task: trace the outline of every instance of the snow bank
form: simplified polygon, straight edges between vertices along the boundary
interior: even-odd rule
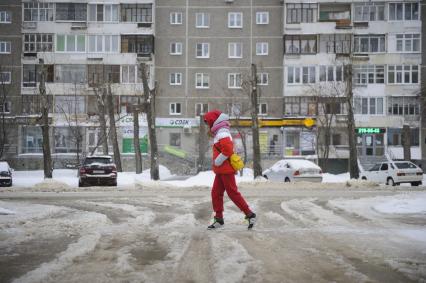
[[[41,182],[34,185],[32,189],[44,191],[61,190],[65,190],[70,189],[70,186],[67,184],[61,181],[54,179],[45,179],[45,180]]]
[[[422,214],[426,214],[426,193],[420,193],[414,198],[410,195],[400,195],[396,198],[392,197],[393,198],[388,199],[384,202],[376,205],[374,207],[375,210],[382,213],[391,214],[395,213],[398,214],[416,214],[414,213]]]
[[[0,207],[0,215],[6,215],[15,214],[15,212],[11,210],[10,210]]]

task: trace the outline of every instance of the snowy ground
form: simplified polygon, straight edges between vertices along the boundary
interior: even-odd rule
[[[119,188],[107,187],[77,188],[75,170],[55,170],[54,181],[42,181],[42,172],[15,172],[14,188],[0,188],[0,282],[267,282],[426,282],[426,192],[424,187],[387,187],[368,182],[350,181],[346,175],[324,177],[327,183],[317,184],[304,183],[294,184],[275,183],[263,180],[252,181],[250,172],[238,179],[240,190],[258,215],[258,222],[253,231],[247,231],[242,215],[229,200],[225,199],[225,228],[219,231],[207,231],[206,227],[211,219],[210,190],[213,174],[206,172],[183,181],[166,181],[171,175],[165,167],[159,172],[163,181],[151,182],[148,175],[136,176],[130,173],[119,174]]]

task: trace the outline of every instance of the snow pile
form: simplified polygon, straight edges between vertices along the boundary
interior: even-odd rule
[[[0,215],[8,215],[15,214],[15,212],[11,210],[0,207]]]
[[[322,174],[323,178],[323,183],[343,183],[350,180],[350,178],[349,173],[337,174],[324,173]]]
[[[60,190],[61,191],[66,190],[71,188],[69,185],[64,182],[54,179],[45,179],[45,180],[41,182],[34,185],[33,188],[34,190],[47,191],[56,191]]]
[[[420,193],[414,198],[409,195],[401,195],[397,198],[388,198],[386,201],[376,205],[374,207],[375,210],[381,213],[391,214],[395,213],[400,214],[426,214],[426,193]]]
[[[378,183],[370,181],[364,180],[355,179],[351,179],[347,181],[346,181],[345,185],[347,186],[345,187],[360,188],[367,188],[378,187],[379,185]]]

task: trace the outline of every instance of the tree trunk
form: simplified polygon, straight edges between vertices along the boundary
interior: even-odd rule
[[[121,159],[118,142],[116,128],[115,120],[114,111],[113,97],[110,84],[108,84],[108,92],[107,96],[108,104],[107,102],[109,119],[111,138],[113,149],[114,161],[116,165],[117,169],[118,172],[122,172],[122,168]]]
[[[200,121],[199,134],[198,149],[199,153],[197,165],[197,173],[201,172],[203,170],[205,162],[205,154],[207,150],[206,145],[208,145],[206,129],[202,114],[200,114]]]
[[[257,74],[256,65],[252,63],[251,68],[251,77],[252,75],[251,82],[251,113],[252,127],[253,149],[253,162],[254,178],[262,175],[262,170],[260,162],[261,162],[260,153],[259,133],[258,112],[258,108],[257,85]]]
[[[109,155],[108,142],[107,125],[105,117],[105,95],[104,93],[100,94],[96,92],[97,100],[97,104],[99,113],[98,116],[99,116],[100,130],[101,137],[102,149],[104,155]]]
[[[141,63],[140,68],[141,66],[141,71],[143,87],[144,91],[144,103],[147,116],[148,130],[149,134],[150,148],[150,158],[151,166],[150,171],[152,180],[159,180],[159,175],[158,152],[158,148],[156,135],[155,120],[155,95],[157,87],[155,87],[152,91],[149,89],[148,80],[146,72],[146,67],[145,63]]]
[[[346,80],[347,103],[348,109],[348,128],[349,150],[349,171],[351,179],[359,179],[358,157],[356,145],[355,121],[353,109],[353,92],[352,83],[353,79],[352,64],[349,65],[345,66],[346,72],[345,80]]]
[[[404,160],[406,161],[410,161],[411,159],[411,150],[410,152],[411,146],[411,133],[409,125],[403,125],[402,133],[403,139],[403,150]]]
[[[53,172],[52,164],[50,144],[49,127],[49,116],[48,118],[49,110],[49,103],[46,92],[45,84],[46,72],[44,68],[44,60],[40,58],[40,62],[39,66],[41,70],[40,73],[40,81],[39,90],[41,98],[42,103],[41,108],[42,108],[41,119],[42,124],[41,129],[42,127],[43,147],[43,156],[44,174],[44,178],[52,178],[52,170]]]
[[[139,109],[135,108],[133,112],[133,141],[135,156],[135,162],[136,174],[141,174],[142,172],[142,160],[140,148],[139,131]]]

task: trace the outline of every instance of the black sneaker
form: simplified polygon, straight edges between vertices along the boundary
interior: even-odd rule
[[[245,218],[248,222],[248,229],[252,229],[256,221],[256,214],[252,212],[251,214],[246,216]]]
[[[223,218],[218,218],[214,217],[213,222],[211,225],[209,225],[207,229],[210,230],[219,228],[223,227],[224,223],[224,222]]]

